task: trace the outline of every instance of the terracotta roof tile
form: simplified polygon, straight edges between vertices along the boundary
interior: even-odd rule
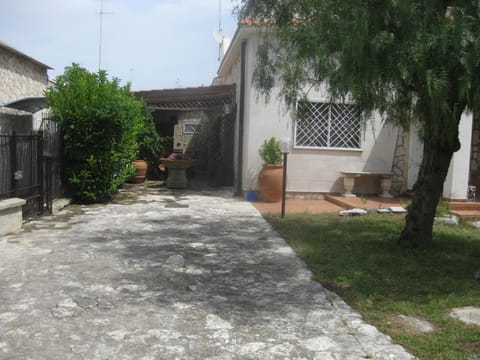
[[[275,24],[275,20],[271,19],[267,19],[258,17],[253,18],[249,17],[240,20],[239,24],[241,25],[252,26],[270,26]]]

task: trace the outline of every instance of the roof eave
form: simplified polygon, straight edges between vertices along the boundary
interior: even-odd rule
[[[224,77],[227,74],[228,70],[239,56],[241,43],[245,40],[249,38],[254,34],[258,33],[259,28],[265,29],[265,26],[247,25],[239,24],[233,38],[231,43],[220,64],[217,73],[216,79]]]
[[[1,41],[0,42],[0,47],[2,47],[13,53],[26,59],[40,66],[53,71],[53,67],[41,62],[38,60],[20,51],[5,43]]]

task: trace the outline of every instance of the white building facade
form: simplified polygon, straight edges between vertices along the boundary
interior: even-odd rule
[[[257,61],[257,50],[262,40],[260,28],[255,25],[240,25],[225,56],[222,61],[213,85],[236,84],[237,116],[235,130],[235,173],[237,192],[244,194],[258,189],[258,176],[262,166],[259,149],[264,141],[272,137],[290,139],[291,147],[288,158],[287,189],[289,196],[308,198],[321,198],[325,195],[344,192],[343,171],[393,174],[393,192],[397,195],[413,188],[422,158],[422,144],[414,130],[408,133],[385,122],[379,114],[374,114],[368,119],[363,119],[354,104],[332,103],[328,92],[320,87],[310,91],[306,102],[297,103],[297,108],[289,109],[279,95],[280,89],[278,82],[272,90],[268,102],[253,85],[253,75]],[[443,196],[450,199],[466,199],[470,177],[470,161],[472,129],[472,114],[464,114],[461,125],[462,149],[454,155],[446,181]],[[365,175],[355,180],[354,194],[379,194],[379,180]],[[303,109],[304,121],[299,121],[298,108]]]

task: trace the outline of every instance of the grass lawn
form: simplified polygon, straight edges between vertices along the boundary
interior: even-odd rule
[[[480,282],[475,280],[474,273],[480,270],[480,230],[469,226],[435,225],[433,248],[427,251],[401,249],[396,243],[404,222],[404,217],[395,215],[373,215],[345,218],[330,214],[304,214],[289,215],[284,219],[271,215],[265,216],[277,231],[286,239],[296,252],[308,265],[317,281],[338,294],[353,308],[361,313],[367,321],[376,326],[421,359],[457,359],[480,360],[480,328],[464,324],[447,316],[450,308],[480,304]],[[401,325],[396,317],[401,314],[414,316],[429,320],[437,329],[429,334],[418,333]]]

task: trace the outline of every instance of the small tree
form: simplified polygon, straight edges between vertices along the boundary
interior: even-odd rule
[[[301,95],[303,90],[321,82],[327,84],[333,98],[342,99],[350,95],[364,112],[378,110],[387,116],[388,121],[407,129],[414,123],[420,130],[424,145],[423,158],[414,190],[415,196],[408,210],[405,227],[400,238],[400,243],[407,247],[427,248],[431,245],[434,216],[452,156],[460,147],[458,126],[463,112],[480,110],[480,2],[457,0],[410,1],[342,0],[242,0],[241,14],[245,17],[267,19],[264,24],[273,24],[265,33],[275,33],[275,41],[266,41],[258,53],[258,65],[255,75],[258,87],[268,94],[278,75],[282,81],[283,94],[290,105]]]
[[[260,149],[259,148],[259,153],[261,157],[265,162],[267,164],[274,165],[278,165],[282,163],[282,155],[280,147],[280,142],[275,137],[271,137],[269,140],[265,140]]]
[[[106,201],[117,190],[119,185],[126,181],[133,173],[132,160],[134,160],[138,151],[137,136],[144,125],[144,120],[148,115],[145,111],[145,105],[130,93],[129,86],[120,86],[120,80],[116,78],[108,79],[106,71],[91,73],[75,64],[65,70],[64,74],[57,77],[55,85],[46,91],[46,97],[63,135],[65,148],[65,170],[67,181],[76,200],[84,202]]]

